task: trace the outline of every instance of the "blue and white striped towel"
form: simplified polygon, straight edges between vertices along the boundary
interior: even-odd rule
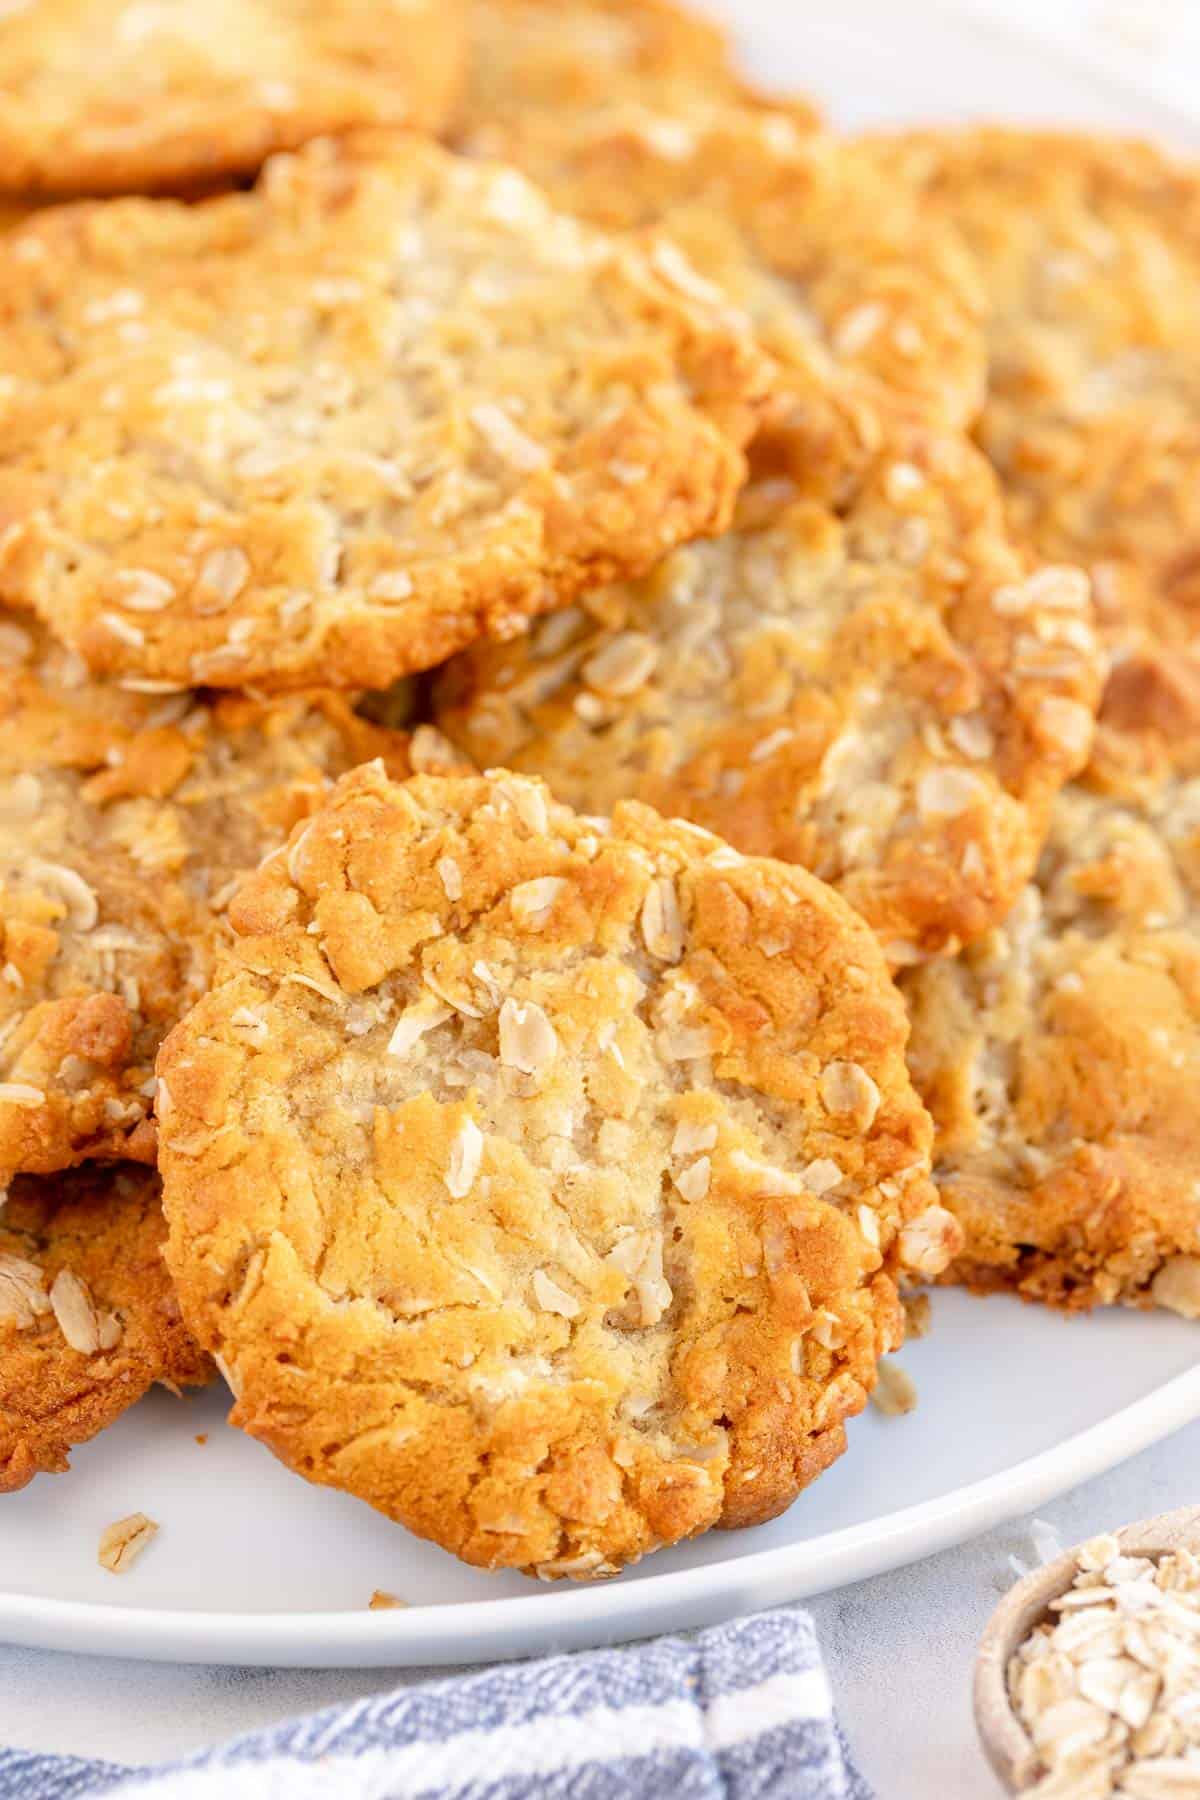
[[[250,1734],[167,1767],[139,1769],[11,1750],[0,1752],[0,1800],[262,1800],[517,1800],[550,1795],[562,1800],[720,1800],[871,1800],[870,1790],[851,1763],[840,1734],[810,1617],[793,1610],[768,1613],[707,1631],[690,1640],[669,1638],[630,1648],[499,1667],[327,1711]]]

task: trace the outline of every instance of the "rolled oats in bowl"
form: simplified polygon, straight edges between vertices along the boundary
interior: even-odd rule
[[[1103,1534],[1081,1547],[1075,1579],[1011,1657],[1006,1677],[1012,1706],[1038,1752],[1041,1773],[1027,1792],[1044,1800],[1097,1800],[1110,1795],[1135,1795],[1141,1800],[1189,1800],[1200,1795],[1200,1558],[1184,1549],[1153,1558],[1123,1553],[1117,1537]]]

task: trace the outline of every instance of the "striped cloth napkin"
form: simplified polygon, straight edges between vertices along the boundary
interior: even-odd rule
[[[572,1800],[831,1800],[871,1800],[871,1791],[852,1765],[839,1730],[811,1619],[800,1610],[771,1612],[706,1631],[689,1640],[668,1638],[625,1649],[502,1666],[320,1713],[244,1736],[171,1765],[146,1770],[12,1750],[0,1751],[0,1800],[79,1800],[94,1795],[113,1800],[445,1800],[528,1800],[546,1795]]]

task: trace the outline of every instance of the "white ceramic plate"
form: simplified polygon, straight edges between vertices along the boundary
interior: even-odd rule
[[[1108,1314],[1070,1321],[1003,1299],[976,1300],[948,1292],[935,1298],[934,1332],[902,1355],[921,1396],[915,1413],[889,1420],[872,1411],[852,1425],[850,1452],[781,1519],[755,1531],[710,1534],[599,1586],[547,1585],[469,1570],[343,1495],[310,1487],[283,1469],[266,1450],[224,1425],[224,1390],[179,1401],[159,1392],[74,1458],[70,1477],[40,1480],[4,1502],[0,1549],[0,1638],[78,1651],[171,1660],[302,1666],[473,1662],[581,1646],[707,1623],[855,1580],[932,1552],[1041,1504],[1200,1414],[1199,1327],[1167,1315]],[[137,1509],[161,1522],[160,1536],[130,1573],[114,1578],[96,1564],[96,1542],[104,1524]],[[377,1587],[408,1601],[408,1610],[369,1612],[366,1604]]]
[[[216,1391],[178,1403],[158,1393],[75,1458],[71,1477],[41,1480],[4,1502],[0,1535],[0,1639],[66,1650],[184,1661],[304,1666],[464,1663],[581,1646],[694,1626],[840,1585],[926,1555],[1035,1507],[1200,1415],[1199,1327],[1168,1316],[1107,1315],[1071,1322],[1010,1302],[944,1294],[935,1301],[935,1333],[903,1353],[921,1395],[917,1412],[899,1420],[870,1414],[852,1425],[850,1452],[778,1522],[750,1533],[714,1535],[658,1556],[606,1586],[537,1586],[515,1576],[486,1577],[407,1535],[350,1498],[308,1487],[223,1423],[224,1396]],[[840,125],[992,116],[1108,125],[1196,141],[1197,129],[1098,69],[1083,73],[1052,51],[1037,51],[1002,25],[981,27],[958,8],[850,0],[813,8],[780,0],[710,0],[738,25],[750,62],[764,78],[818,95]],[[96,1566],[96,1541],[105,1523],[137,1509],[161,1521],[161,1535],[131,1573],[115,1578]],[[377,1587],[405,1599],[408,1610],[370,1613],[366,1602]]]

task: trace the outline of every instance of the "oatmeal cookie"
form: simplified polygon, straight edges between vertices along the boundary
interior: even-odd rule
[[[679,550],[644,581],[607,588],[543,622],[520,644],[476,649],[450,664],[435,687],[438,724],[482,766],[498,763],[544,776],[561,799],[585,811],[604,811],[630,797],[714,829],[743,851],[798,862],[833,884],[873,923],[897,965],[967,942],[1001,918],[1032,871],[1056,788],[1086,760],[1100,679],[1084,578],[1076,570],[1046,567],[1030,573],[1007,539],[995,483],[984,461],[959,435],[896,431],[841,482],[838,503],[806,494],[791,480],[760,466],[741,500],[735,530],[715,542]]]
[[[204,0],[25,0],[0,16],[0,183],[4,188],[74,195],[176,191],[222,176],[253,173],[274,151],[298,147],[316,136],[374,124],[439,129],[456,101],[465,63],[465,33],[459,0]]]
[[[957,960],[916,970],[903,981],[913,1017],[911,1070],[936,1120],[936,1170],[945,1202],[964,1227],[967,1243],[951,1277],[977,1289],[1006,1288],[1072,1310],[1115,1301],[1164,1305],[1200,1318],[1200,1147],[1195,1124],[1200,1065],[1200,668],[1172,654],[1126,659],[1111,681],[1087,778],[1063,790],[1037,875],[1006,922]]]
[[[674,107],[685,112],[699,106],[753,100],[754,96],[736,72],[726,34],[718,25],[665,0],[469,0],[467,11],[468,72],[453,131],[457,139],[480,145],[490,139],[502,155],[505,133],[537,130],[550,135],[608,115],[616,105]],[[790,108],[798,122],[816,117],[803,101]]]
[[[745,469],[741,451],[765,394],[768,368],[743,321],[702,304],[635,253],[560,215],[515,171],[456,157],[417,137],[374,132],[273,160],[254,191],[193,205],[138,199],[54,209],[0,240],[0,585],[12,600],[35,607],[96,671],[211,685],[385,687],[401,674],[432,665],[487,630],[504,637],[585,586],[647,567],[681,539],[723,528]]]
[[[70,1450],[105,1429],[158,1381],[171,1386],[204,1384],[212,1367],[187,1332],[161,1254],[165,1232],[157,1176],[147,1169],[81,1170],[49,1180],[19,1177],[0,1212],[0,1494],[22,1488],[36,1473],[65,1471]]]
[[[844,1447],[844,1419],[863,1406],[880,1354],[903,1333],[895,1280],[944,1265],[956,1236],[926,1177],[928,1123],[907,1082],[904,1013],[872,936],[837,896],[800,870],[740,856],[708,834],[623,804],[609,822],[577,816],[526,777],[418,778],[399,786],[371,766],[343,777],[326,806],[241,889],[230,910],[240,940],[213,988],[162,1047],[158,1099],[170,1262],[189,1324],[221,1360],[238,1400],[232,1418],[308,1479],[345,1488],[471,1562],[557,1575],[608,1574],[660,1543],[773,1516]]]
[[[35,201],[18,198],[0,198],[0,233],[5,232],[29,218],[38,209]]]
[[[463,138],[466,148],[496,155],[527,172],[560,206],[595,225],[648,238],[652,256],[669,270],[683,251],[694,270],[747,313],[781,370],[774,400],[781,415],[818,405],[830,369],[850,371],[868,383],[874,400],[961,428],[974,418],[983,399],[986,364],[975,270],[954,240],[925,226],[912,193],[889,179],[887,169],[846,141],[806,128],[791,113],[714,100],[674,106],[614,102],[579,113],[517,112],[484,121]]]
[[[32,615],[0,615],[0,1187],[17,1170],[46,1174],[93,1156],[153,1159],[153,1059],[163,1033],[203,988],[232,880],[285,839],[292,825],[315,805],[328,777],[385,752],[399,773],[408,773],[408,739],[359,719],[343,696],[323,694],[277,700],[134,692],[89,681],[78,658],[54,644]]]
[[[871,145],[882,172],[915,199],[925,227],[965,246],[978,275],[989,358],[988,389],[978,435],[1004,481],[1014,521],[1042,555],[1081,563],[1092,573],[1100,617],[1114,641],[1192,641],[1200,626],[1200,178],[1146,145],[1107,139],[990,129],[956,133],[924,133]]]

